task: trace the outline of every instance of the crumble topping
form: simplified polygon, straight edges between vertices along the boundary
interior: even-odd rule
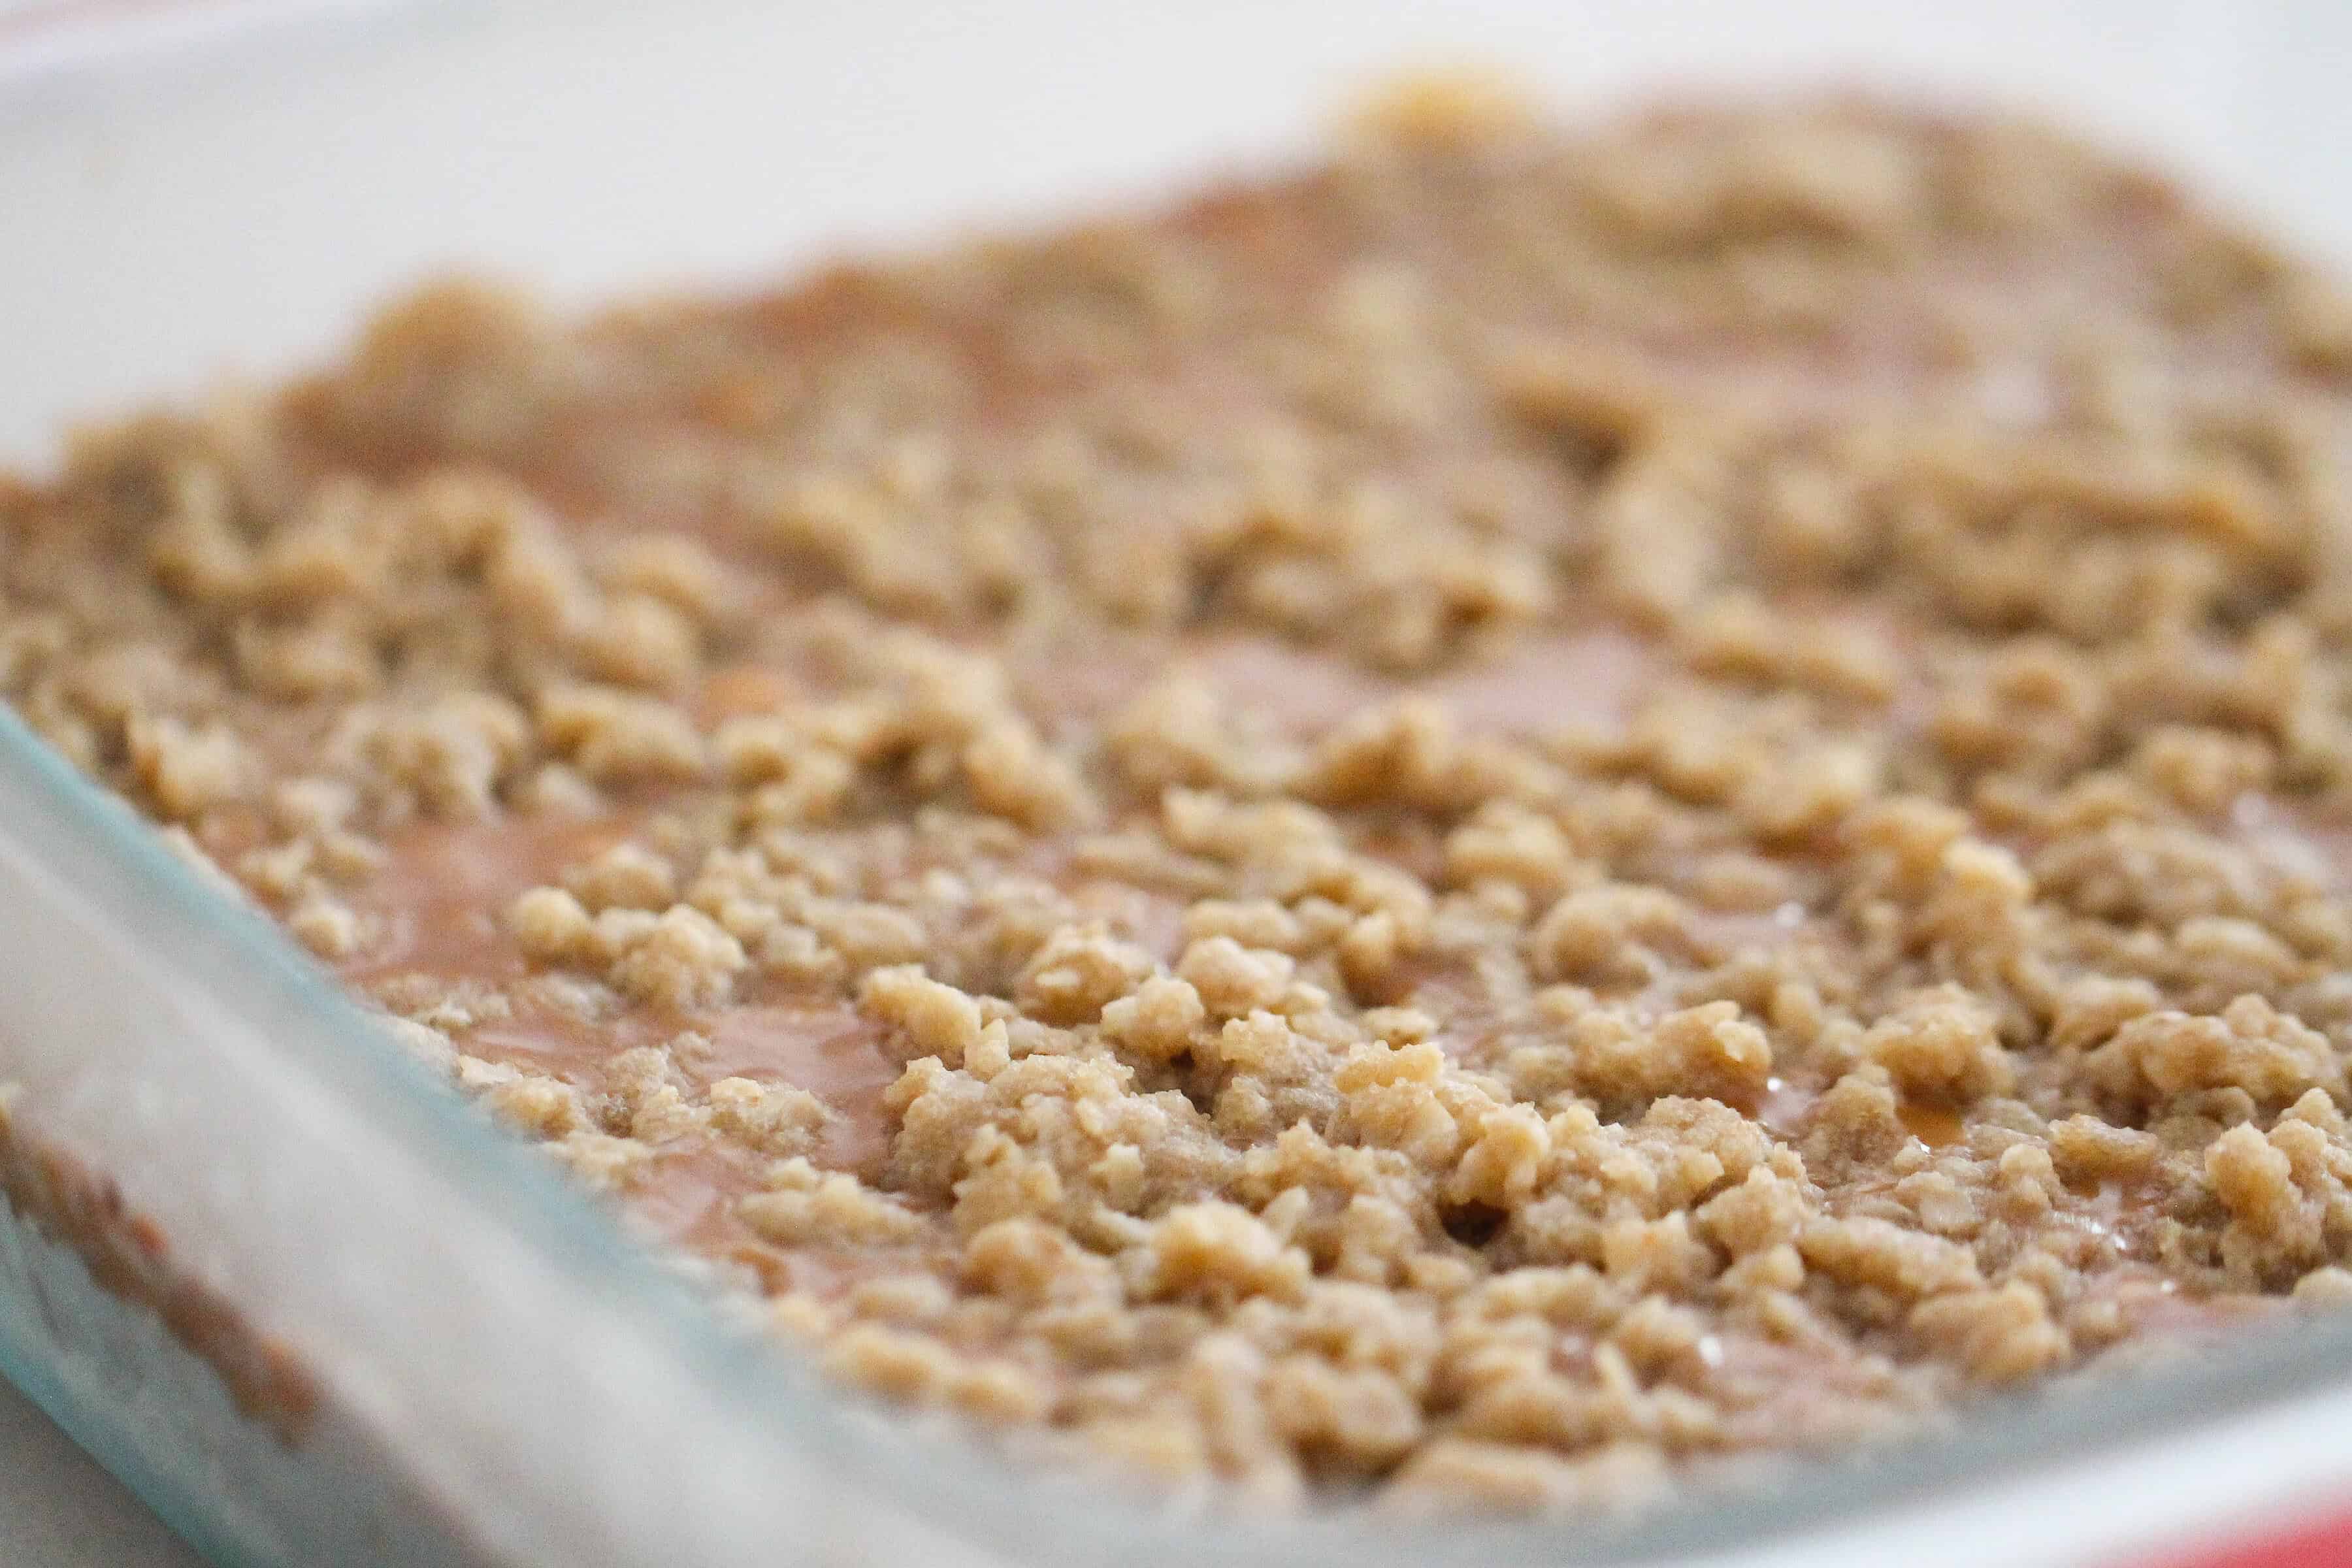
[[[2347,448],[2352,310],[2334,284],[2149,174],[2034,126],[1843,101],[1673,108],[1569,134],[1458,91],[1405,98],[1316,170],[1053,232],[851,266],[749,300],[653,301],[571,325],[489,287],[451,283],[394,305],[322,374],[83,434],[55,484],[0,483],[0,693],[47,738],[262,905],[385,1013],[391,1033],[848,1380],[909,1405],[961,1412],[1043,1450],[1281,1500],[1360,1490],[1514,1509],[1616,1503],[1713,1463],[1901,1433],[1971,1396],[2352,1291],[2352,854]]]

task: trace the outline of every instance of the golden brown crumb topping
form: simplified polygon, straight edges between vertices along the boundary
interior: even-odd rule
[[[2352,847],[2350,305],[2327,283],[2150,176],[2034,128],[1845,102],[1663,110],[1580,135],[1415,100],[1317,171],[1129,217],[834,272],[767,298],[653,303],[571,327],[478,286],[435,289],[383,314],[339,368],[294,386],[86,435],[54,486],[0,489],[0,692],[47,737],[269,908],[469,1091],[858,1384],[1083,1454],[1278,1500],[1328,1487],[1532,1508],[1625,1497],[1706,1460],[1900,1431],[1962,1397],[2304,1298],[2352,1294]]]

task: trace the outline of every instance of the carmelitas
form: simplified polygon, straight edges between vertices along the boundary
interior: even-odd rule
[[[286,390],[88,434],[54,488],[0,488],[0,690],[47,737],[263,902],[467,1089],[855,1383],[1081,1453],[1280,1499],[1370,1486],[1519,1508],[1629,1495],[1715,1455],[1827,1446],[1902,1428],[1967,1396],[2304,1300],[2351,1297],[2352,736],[2342,675],[2352,639],[2352,307],[2329,285],[2150,176],[2033,128],[1844,102],[1663,111],[1579,137],[1408,100],[1321,169],[1134,217],[835,271],[762,299],[650,303],[569,328],[483,289],[442,288],[383,315],[341,368]]]

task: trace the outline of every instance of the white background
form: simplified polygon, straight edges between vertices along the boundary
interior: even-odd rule
[[[363,302],[439,268],[486,267],[579,300],[646,281],[751,277],[817,252],[1042,209],[1302,144],[1352,87],[1405,63],[1466,60],[1503,66],[1574,109],[1657,81],[1857,79],[2033,100],[2122,140],[2162,146],[2227,184],[2245,205],[2352,255],[2339,149],[2352,144],[2352,7],[2332,0],[1972,0],[1964,5],[1879,0],[1224,0],[1091,6],[1077,0],[682,1],[661,8],[573,0],[560,28],[517,22],[555,0],[310,0],[302,8],[340,14],[340,44],[284,28],[270,50],[237,49],[185,19],[112,75],[75,68],[107,35],[80,23],[47,40],[0,26],[0,461],[53,451],[60,420],[235,372],[268,374],[334,343]],[[403,49],[404,37],[463,31],[464,47]],[[247,14],[268,0],[208,0],[196,13]],[[143,12],[185,16],[186,0],[137,0]]]

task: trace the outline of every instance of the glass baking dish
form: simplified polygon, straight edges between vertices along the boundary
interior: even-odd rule
[[[1229,1563],[2084,1562],[2305,1503],[2352,1482],[2352,1321],[2314,1321],[2133,1380],[1984,1405],[1917,1441],[1624,1520],[1420,1523],[1339,1511],[1298,1520],[1239,1519],[1018,1472],[995,1457],[865,1405],[737,1333],[589,1203],[416,1071],[296,949],[0,713],[0,1368],[193,1541],[223,1563]],[[1295,153],[1347,88],[1388,67],[1431,60],[1498,61],[1571,107],[1664,82],[1852,78],[2032,101],[2183,163],[2315,247],[2352,255],[2333,154],[2352,109],[2332,80],[2352,19],[2335,6],[1997,3],[1918,14],[1856,4],[1639,5],[1237,4],[1129,12],[1028,1],[980,12],[925,2],[779,8],[699,1],[661,8],[544,4],[258,7],[197,53],[93,42],[0,68],[0,458],[43,462],[65,417],[196,387],[224,368],[266,374],[326,347],[368,300],[435,268],[467,265],[543,284],[561,300],[770,273],[828,250],[1056,208]]]

